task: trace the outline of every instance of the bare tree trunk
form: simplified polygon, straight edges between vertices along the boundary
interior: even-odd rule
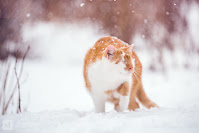
[[[131,30],[128,28],[130,28],[129,25],[130,19],[129,12],[130,14],[129,7],[129,0],[124,0],[122,1],[118,1],[120,6],[120,13],[118,19],[118,23],[117,25],[119,29],[120,33],[118,37],[124,41],[128,43],[130,43],[131,39]]]

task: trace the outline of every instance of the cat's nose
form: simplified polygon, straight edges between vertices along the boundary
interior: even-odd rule
[[[129,70],[132,70],[133,68],[134,67],[129,67]]]

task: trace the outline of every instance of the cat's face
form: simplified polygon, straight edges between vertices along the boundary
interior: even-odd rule
[[[113,46],[112,45],[108,46],[108,47],[106,51],[106,55],[105,55],[107,59],[111,61],[109,62],[114,62],[115,64],[122,63],[125,65],[125,68],[124,68],[126,71],[133,72],[134,68],[134,60],[133,60],[131,55],[132,47],[134,46],[130,46],[126,48],[117,49]]]

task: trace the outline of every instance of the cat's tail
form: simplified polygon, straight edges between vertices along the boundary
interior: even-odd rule
[[[139,89],[137,91],[137,97],[138,99],[145,107],[150,108],[154,107],[158,107],[158,105],[149,99],[146,94],[143,87],[142,83],[141,82]]]

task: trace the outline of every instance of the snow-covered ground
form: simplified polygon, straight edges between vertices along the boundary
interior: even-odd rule
[[[132,132],[132,128],[147,128],[151,127],[162,128],[181,128],[190,127],[199,128],[199,84],[198,82],[199,76],[198,72],[177,70],[168,72],[166,76],[163,76],[159,73],[155,73],[145,72],[143,78],[145,89],[150,98],[152,99],[160,105],[160,109],[152,109],[148,110],[143,108],[135,111],[127,111],[122,113],[118,113],[112,109],[110,105],[107,105],[108,109],[106,113],[94,113],[93,106],[90,96],[86,92],[82,76],[82,67],[61,67],[37,64],[37,69],[33,70],[36,66],[28,64],[30,65],[29,70],[32,69],[29,73],[29,79],[24,87],[27,86],[31,87],[31,101],[29,107],[29,111],[36,111],[36,113],[29,112],[20,114],[1,116],[0,121],[3,122],[9,119],[13,125],[13,132],[18,133],[25,132],[44,132],[48,133],[52,132],[91,132],[89,133],[98,132]],[[1,129],[0,132],[5,131]]]
[[[33,133],[40,132],[52,133],[56,132],[60,133],[65,132],[70,133],[79,132],[83,133],[106,132],[134,132],[136,127],[146,132],[143,128],[186,128],[188,127],[199,128],[199,73],[196,69],[190,70],[191,69],[186,70],[182,68],[170,68],[165,72],[151,72],[144,68],[143,77],[143,82],[146,92],[150,98],[160,106],[159,110],[155,108],[149,110],[142,107],[142,108],[135,111],[128,111],[120,113],[116,112],[110,104],[106,104],[107,108],[106,113],[95,113],[92,101],[85,87],[83,77],[83,59],[86,52],[94,43],[97,39],[108,34],[98,35],[96,31],[90,30],[94,28],[83,28],[80,32],[77,26],[70,27],[64,26],[56,27],[52,24],[41,24],[38,26],[31,28],[27,26],[24,32],[24,41],[31,41],[34,45],[31,47],[39,50],[34,53],[37,55],[41,54],[42,59],[34,60],[27,60],[24,66],[23,82],[22,86],[22,106],[27,106],[27,112],[20,114],[9,114],[4,116],[0,116],[0,132],[26,133],[29,132]],[[139,53],[144,67],[147,66],[146,61],[146,57]],[[189,129],[189,132],[197,132],[197,129]],[[5,129],[10,129],[10,131],[6,131]]]

